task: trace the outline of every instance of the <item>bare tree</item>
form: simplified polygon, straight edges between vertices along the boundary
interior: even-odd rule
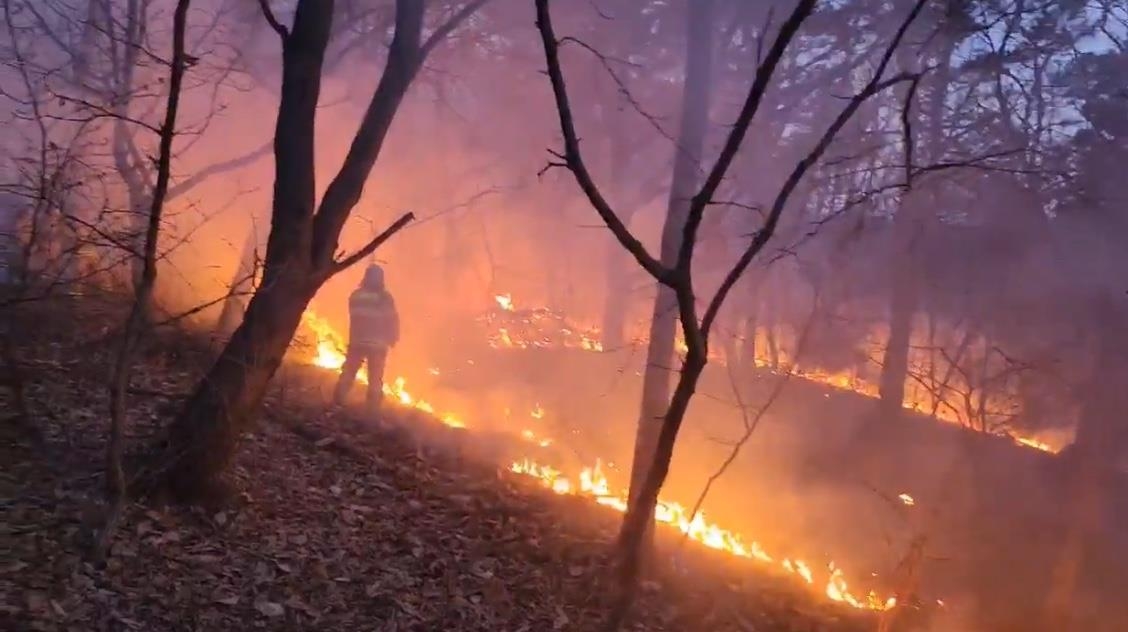
[[[111,428],[107,451],[107,468],[108,490],[111,507],[107,521],[96,543],[95,554],[98,558],[104,554],[121,512],[127,492],[126,478],[122,462],[124,450],[124,429],[127,410],[127,392],[132,370],[133,354],[147,321],[147,312],[157,275],[158,254],[157,249],[164,206],[170,183],[173,149],[184,77],[191,63],[186,53],[185,37],[191,0],[178,0],[173,16],[172,52],[164,117],[159,129],[160,139],[153,190],[151,198],[145,235],[141,275],[134,289],[134,296],[112,371],[110,390]]]
[[[907,29],[924,8],[925,0],[917,1],[882,54],[871,79],[844,106],[804,158],[791,170],[760,226],[699,317],[692,268],[698,233],[705,213],[732,164],[787,48],[816,6],[814,0],[800,0],[782,25],[760,64],[736,120],[705,180],[689,198],[673,266],[653,257],[623,223],[594,182],[582,156],[559,58],[559,42],[552,26],[548,0],[537,0],[537,20],[564,141],[564,150],[551,165],[563,166],[572,172],[589,201],[617,239],[646,271],[671,291],[687,348],[676,386],[665,407],[649,460],[636,459],[635,467],[645,466],[645,475],[631,474],[642,481],[630,504],[620,532],[620,567],[621,593],[608,621],[608,629],[618,629],[628,614],[643,555],[643,544],[656,506],[658,493],[666,479],[678,433],[708,358],[709,333],[730,291],[773,235],[790,198],[809,170],[818,162],[836,136],[866,100],[893,86],[914,79],[919,75],[904,73],[886,79],[886,70]],[[708,21],[696,28],[708,28]]]
[[[289,29],[275,17],[266,0],[261,0],[264,15],[282,43],[282,85],[274,142],[275,174],[272,219],[260,284],[249,303],[244,319],[174,421],[162,460],[163,484],[174,497],[187,502],[208,500],[224,490],[223,480],[239,447],[239,437],[258,408],[309,303],[322,284],[337,273],[368,258],[381,244],[414,219],[408,212],[353,254],[337,257],[338,241],[342,228],[359,199],[401,103],[428,54],[486,0],[478,0],[462,5],[423,39],[426,0],[396,0],[394,33],[382,74],[342,166],[318,203],[314,175],[314,121],[322,80],[322,68],[331,34],[335,4],[332,0],[299,0]]]
[[[94,0],[77,5],[63,2],[31,2],[21,0],[17,6],[36,35],[44,90],[64,107],[48,114],[52,119],[88,125],[94,134],[103,135],[108,161],[100,155],[93,162],[108,162],[116,183],[106,182],[113,194],[115,210],[97,224],[107,246],[124,251],[130,264],[129,285],[137,285],[144,270],[143,249],[154,186],[152,167],[160,140],[160,129],[148,120],[161,106],[164,60],[156,49],[164,32],[150,28],[153,21],[161,19],[163,4],[152,0],[129,0],[125,2]],[[196,80],[184,84],[183,91],[210,90],[209,108],[200,119],[182,127],[180,134],[200,137],[220,105],[216,101],[216,93],[237,72],[240,56],[216,52],[227,49],[223,25],[228,6],[220,2],[206,19],[200,21],[186,54],[195,59],[208,59],[207,63],[196,62]],[[174,172],[166,194],[166,202],[185,194],[210,178],[248,165],[269,153],[269,143],[241,155],[212,164],[180,180]],[[182,143],[179,151],[187,151],[194,143]]]

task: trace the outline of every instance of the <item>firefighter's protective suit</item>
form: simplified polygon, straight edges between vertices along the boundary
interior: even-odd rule
[[[384,285],[384,271],[380,266],[372,265],[366,271],[360,287],[351,294],[349,301],[349,341],[346,356],[334,394],[334,403],[343,404],[362,364],[367,363],[368,376],[367,395],[367,404],[370,409],[377,410],[382,400],[383,375],[388,352],[399,340],[399,319],[394,300]]]

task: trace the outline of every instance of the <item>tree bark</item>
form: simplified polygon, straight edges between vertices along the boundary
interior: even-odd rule
[[[909,355],[912,332],[912,321],[919,302],[919,279],[916,273],[915,257],[910,246],[914,220],[909,204],[903,204],[893,219],[894,255],[891,261],[892,278],[889,313],[890,325],[888,341],[884,350],[879,387],[878,418],[882,424],[891,423],[899,414],[904,402],[905,384],[908,375]]]
[[[179,417],[174,421],[169,438],[174,467],[170,469],[165,483],[175,499],[186,501],[208,501],[221,498],[227,493],[223,478],[237,452],[240,435],[248,428],[251,416],[261,403],[271,379],[278,368],[309,302],[319,286],[311,282],[309,270],[296,270],[261,289],[252,299],[243,322],[235,331],[204,380],[199,383]]]
[[[262,281],[250,303],[244,319],[172,425],[164,458],[171,461],[164,470],[163,484],[175,499],[184,502],[207,502],[227,491],[224,479],[237,452],[240,438],[254,416],[301,320],[301,316],[321,285],[336,273],[370,256],[383,242],[414,218],[409,212],[362,249],[338,261],[335,257],[341,230],[360,196],[403,98],[436,36],[421,42],[425,0],[397,0],[394,33],[385,68],[343,164],[317,205],[314,172],[314,125],[325,53],[329,41],[335,2],[331,0],[299,0],[291,29],[276,25],[283,44],[283,80],[274,141],[275,175],[271,229],[267,245]],[[434,32],[445,35],[470,13],[465,8]]]
[[[677,263],[692,197],[697,193],[711,98],[710,83],[713,56],[711,32],[714,5],[712,0],[701,0],[688,7],[687,58],[679,132],[674,149],[675,153],[672,180],[661,238],[660,260],[664,266],[671,268]],[[642,395],[631,472],[628,505],[632,507],[637,501],[637,495],[655,458],[659,435],[671,404],[670,381],[675,359],[675,337],[679,314],[676,294],[673,288],[660,282],[653,306]]]

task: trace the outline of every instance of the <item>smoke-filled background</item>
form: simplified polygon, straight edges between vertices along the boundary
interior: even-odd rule
[[[774,556],[840,564],[865,591],[911,557],[928,603],[942,600],[939,629],[1021,629],[1051,595],[1063,540],[1075,524],[1068,473],[1076,460],[1106,463],[1117,491],[1124,450],[1125,199],[1118,178],[1128,154],[1127,7],[1121,0],[1044,2],[930,1],[891,59],[891,73],[922,74],[865,102],[791,196],[774,237],[737,284],[711,335],[709,366],[690,409],[663,496],[690,505],[726,460],[702,507],[710,520],[758,541]],[[645,371],[678,371],[645,363],[656,284],[612,236],[557,155],[561,133],[530,1],[493,0],[433,50],[408,93],[336,250],[351,253],[409,209],[418,219],[375,252],[400,311],[404,338],[390,356],[387,377],[476,429],[552,438],[545,460],[589,466],[598,459],[615,486],[626,486]],[[145,186],[140,168],[155,155],[164,66],[129,44],[135,36],[157,49],[168,40],[169,2],[143,2],[144,31],[127,19],[132,2],[4,2],[5,217],[32,266],[98,286],[129,285]],[[683,101],[688,2],[601,0],[554,4],[556,26],[583,157],[618,215],[654,254],[670,200],[683,104],[706,110],[698,183],[719,153],[789,2],[718,2],[703,46],[712,53],[704,90]],[[156,289],[161,312],[188,317],[200,331],[228,333],[255,284],[271,220],[282,47],[254,1],[195,2],[188,42],[195,59],[184,94]],[[783,57],[736,160],[705,215],[697,246],[694,289],[703,306],[758,229],[784,183],[851,96],[866,84],[911,2],[823,1]],[[394,13],[390,1],[339,1],[317,111],[316,170],[320,195],[341,164],[384,66]],[[1123,579],[1123,510],[1110,501],[1089,538],[1077,607],[1113,631],[1128,615],[1109,588]],[[366,261],[335,276],[315,295],[307,314],[344,336],[348,297],[363,276]],[[302,326],[292,355],[311,362],[324,329]],[[436,0],[429,8],[427,34],[457,7]],[[284,24],[293,8],[273,2]]]

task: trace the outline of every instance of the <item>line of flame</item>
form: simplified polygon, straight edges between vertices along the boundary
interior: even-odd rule
[[[827,565],[828,574],[825,580],[816,580],[815,574],[807,563],[800,559],[778,558],[771,555],[755,540],[748,541],[740,535],[708,522],[703,512],[692,515],[685,506],[675,502],[659,500],[654,517],[655,522],[676,528],[689,539],[710,548],[767,565],[772,565],[810,585],[821,585],[823,593],[828,599],[859,609],[882,611],[896,607],[896,597],[881,598],[874,590],[861,597],[852,593],[841,569],[831,562]],[[510,465],[511,472],[535,478],[556,494],[582,496],[622,513],[627,511],[627,497],[623,492],[612,493],[599,461],[592,467],[582,468],[577,481],[548,466],[529,459],[523,459]],[[909,498],[906,493],[901,500],[907,505],[911,505]]]
[[[816,578],[809,565],[802,560],[772,557],[758,542],[747,540],[738,534],[707,521],[702,511],[693,516],[685,506],[675,502],[659,500],[654,519],[658,523],[676,528],[688,538],[707,547],[772,566],[798,578],[807,584],[816,585]],[[559,471],[530,459],[523,459],[510,465],[510,472],[535,478],[556,494],[581,496],[622,513],[628,509],[626,495],[621,492],[612,492],[599,460],[593,467],[584,467],[576,478],[569,478]],[[309,309],[303,316],[303,323],[317,338],[316,350],[310,361],[318,367],[339,371],[344,362],[344,341],[327,321]],[[873,590],[861,597],[852,593],[841,569],[832,562],[827,565],[828,573],[825,581],[819,580],[824,595],[831,600],[854,608],[879,611],[891,609],[896,605],[896,597],[881,598]],[[450,427],[465,428],[466,424],[457,414],[447,412],[436,414],[433,405],[412,395],[404,387],[407,380],[397,376],[391,383],[383,385],[383,392],[401,405],[433,415]],[[551,440],[525,429],[521,434],[524,439],[542,447],[552,444]],[[538,421],[546,415],[539,404],[530,413],[531,420]],[[912,497],[905,494],[900,499],[907,505],[913,505]],[[362,370],[357,379],[367,384],[368,375]]]
[[[566,335],[557,341],[544,338],[526,340],[515,336],[508,328],[499,327],[488,336],[488,343],[493,347],[526,349],[531,347],[546,348],[558,346],[589,351],[602,351],[603,347],[599,340],[599,333],[594,327],[578,332],[567,329],[559,332]],[[797,377],[835,389],[870,398],[876,398],[880,396],[877,386],[844,372],[836,373],[815,369],[792,367],[792,371]],[[1002,435],[1010,438],[1016,445],[1056,454],[1061,449],[1034,437],[1024,436],[1004,430]],[[515,312],[515,304],[510,294],[500,294],[493,297],[500,309],[509,312]],[[962,425],[962,420],[945,408],[937,408],[935,417],[944,422]],[[758,356],[753,359],[759,368],[771,370],[770,358]],[[918,412],[924,404],[907,400],[902,406],[907,410]],[[711,351],[709,361],[723,363],[725,359]],[[677,350],[683,354],[688,350],[683,340],[677,342]]]

